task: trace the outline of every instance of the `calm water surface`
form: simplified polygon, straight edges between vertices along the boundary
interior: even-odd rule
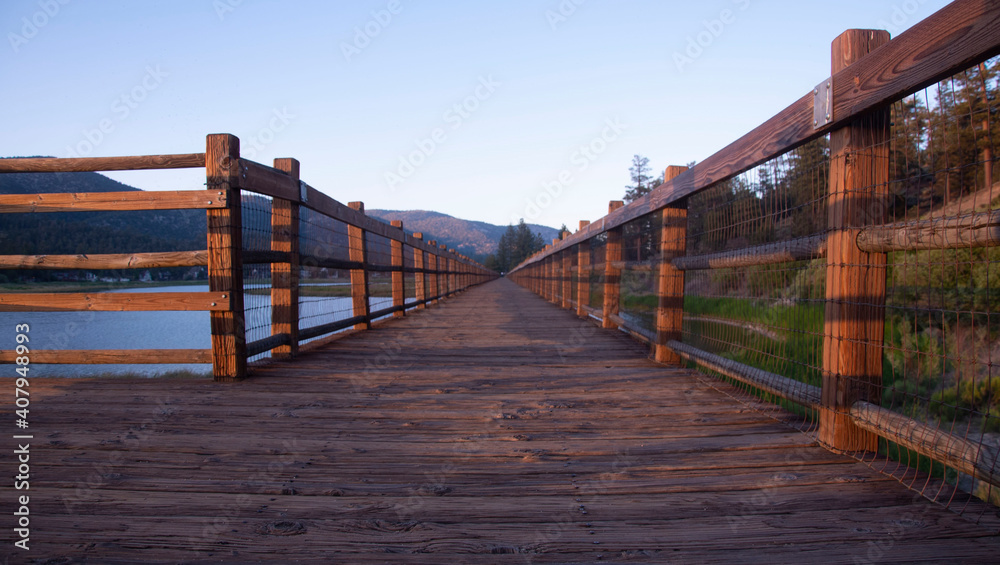
[[[0,340],[6,339],[11,343],[1,346],[6,349],[13,344],[15,324],[30,324],[30,347],[38,350],[61,349],[206,349],[211,347],[209,312],[0,312]],[[208,375],[211,371],[211,365],[192,364],[158,365],[136,364],[108,365],[53,365],[31,364],[31,377],[81,377],[104,373],[134,373],[151,376],[170,371],[187,370]],[[352,317],[352,305],[350,297],[300,297],[301,328],[310,327]],[[248,342],[270,335],[270,295],[246,295],[246,317],[249,330]],[[111,292],[208,292],[206,285],[124,289]],[[370,298],[372,311],[391,306],[392,298]]]

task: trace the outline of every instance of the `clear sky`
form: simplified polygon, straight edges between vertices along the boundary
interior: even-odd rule
[[[609,200],[622,198],[632,154],[646,155],[655,170],[706,158],[794,101],[829,75],[830,41],[847,28],[887,28],[894,36],[948,3],[942,0],[712,0],[699,2],[639,0],[501,0],[473,2],[421,0],[283,1],[273,0],[0,0],[0,20],[5,39],[0,51],[1,155],[103,156],[202,152],[208,132],[239,135],[244,156],[269,165],[276,156],[300,159],[303,180],[341,202],[363,200],[368,208],[435,210],[468,219],[504,224],[521,219],[554,227],[603,216]],[[108,173],[114,178],[147,190],[197,188],[204,183],[203,171]]]

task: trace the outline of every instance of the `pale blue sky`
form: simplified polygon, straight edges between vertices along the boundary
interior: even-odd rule
[[[608,201],[622,197],[632,154],[645,154],[654,168],[703,160],[806,93],[829,74],[829,42],[846,28],[883,28],[897,34],[948,3],[942,0],[849,0],[836,2],[759,0],[662,1],[644,0],[515,0],[478,2],[389,0],[318,1],[236,0],[1,0],[0,15],[5,41],[0,50],[2,128],[0,155],[99,156],[201,152],[208,133],[228,132],[241,137],[244,155],[269,165],[275,157],[298,157],[304,181],[341,201],[364,200],[368,208],[429,209],[503,225],[519,218],[556,227],[604,215]],[[141,189],[198,188],[205,178],[197,171],[108,173]]]

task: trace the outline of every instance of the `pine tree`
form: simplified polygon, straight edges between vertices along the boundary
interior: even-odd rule
[[[649,159],[638,154],[634,154],[629,171],[632,184],[626,186],[627,191],[624,196],[625,202],[631,202],[650,192],[656,186],[652,181],[650,174]]]

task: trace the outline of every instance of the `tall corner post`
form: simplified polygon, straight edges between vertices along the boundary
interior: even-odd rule
[[[878,436],[853,425],[849,409],[858,399],[880,404],[881,389],[886,275],[886,254],[862,252],[855,243],[858,233],[863,227],[885,223],[889,173],[889,110],[883,109],[848,124],[830,134],[830,169],[829,176],[825,322],[819,440],[833,450],[844,452],[877,451]],[[890,40],[889,32],[877,30],[849,30],[834,40],[832,46],[832,73],[836,74]]]
[[[240,147],[238,137],[228,134],[211,134],[206,137],[206,166],[207,188],[227,196],[227,207],[207,210],[208,275],[210,291],[225,293],[229,304],[228,310],[210,312],[214,381],[231,382],[244,379],[247,374],[247,356],[243,286],[241,196],[239,181],[239,169]]]

